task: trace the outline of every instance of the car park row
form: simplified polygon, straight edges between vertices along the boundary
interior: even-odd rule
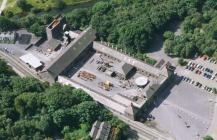
[[[206,61],[211,62],[209,63],[217,64],[217,61],[214,59],[210,57],[206,56],[202,56],[203,60]]]
[[[213,88],[206,86],[205,86],[199,82],[197,82],[193,80],[190,78],[183,76],[182,75],[182,80],[197,87],[201,89],[203,89],[210,93],[214,93],[214,88]]]
[[[189,62],[185,68],[188,70],[189,70],[196,73],[196,74],[201,75],[205,78],[207,79],[214,80],[217,82],[217,72],[213,73],[215,72],[211,69],[203,66],[199,64],[194,63],[190,61]]]

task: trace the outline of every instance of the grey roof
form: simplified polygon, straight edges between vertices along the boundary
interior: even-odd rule
[[[56,39],[50,39],[49,41],[48,39],[48,44],[50,49],[54,49],[60,45],[61,43],[62,42]]]
[[[158,83],[155,83],[151,82],[149,87],[147,88],[146,93],[147,99],[150,99],[156,92],[160,86]]]
[[[121,61],[123,62],[118,63],[114,68],[113,66],[113,71],[118,73],[126,77],[133,68],[135,68],[135,67],[128,63]]]
[[[100,140],[107,140],[110,132],[111,127],[112,126],[105,122],[101,122],[97,121],[93,124],[90,134],[90,136],[95,140],[95,139]]]
[[[94,138],[101,140],[107,140],[109,135],[111,126],[108,124],[104,122],[103,121],[100,125],[99,129],[98,130],[97,136]]]
[[[127,63],[124,63],[122,66],[123,75],[124,74],[126,75],[135,67]]]
[[[130,106],[127,107],[125,111],[126,113],[131,115],[134,116],[134,115],[136,112],[136,111],[132,103],[131,102]]]
[[[35,69],[36,69],[42,66],[42,64],[38,58],[33,55],[29,53],[27,54],[26,54],[20,57],[21,60],[27,64],[28,64]]]
[[[89,28],[82,32],[76,39],[71,42],[68,46],[47,68],[47,71],[55,78],[68,66],[84,51],[87,47],[95,38],[95,30],[90,27]]]
[[[97,121],[93,124],[90,134],[91,137],[96,137],[97,133],[101,123],[100,121]]]

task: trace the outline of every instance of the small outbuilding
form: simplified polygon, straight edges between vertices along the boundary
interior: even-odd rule
[[[117,69],[116,70],[117,73],[121,74],[124,79],[129,79],[133,74],[134,72],[135,74],[136,68],[130,64],[126,63],[122,62],[124,63],[121,63],[119,68]]]
[[[29,53],[27,54],[26,54],[20,57],[21,60],[27,64],[32,68],[36,70],[36,71],[40,69],[43,65],[39,59],[33,55]]]
[[[90,135],[93,140],[108,140],[109,135],[110,133],[111,127],[112,126],[105,122],[96,121],[93,125],[91,130]]]

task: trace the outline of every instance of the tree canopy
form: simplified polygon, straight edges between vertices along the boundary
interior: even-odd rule
[[[207,0],[204,4],[201,9],[203,10],[199,11],[194,11],[191,13],[186,17],[181,25],[181,35],[175,35],[171,32],[169,36],[167,31],[164,33],[165,41],[165,52],[168,54],[173,54],[177,56],[185,58],[189,58],[193,57],[197,54],[198,55],[206,55],[217,58],[217,26],[215,25],[217,21],[217,14],[216,3],[211,0]]]
[[[0,59],[0,106],[0,139],[8,140],[11,139],[24,139],[22,140],[36,139],[40,140],[43,139],[47,139],[57,137],[66,139],[70,140],[83,139],[89,139],[88,135],[92,125],[96,120],[106,121],[111,123],[115,127],[119,128],[121,126],[120,130],[124,130],[126,128],[125,124],[112,116],[113,115],[102,106],[93,101],[93,99],[86,93],[83,90],[74,88],[69,86],[63,86],[57,83],[52,85],[48,85],[47,83],[43,83],[31,77],[23,78],[18,77],[6,63]],[[118,122],[112,123],[114,119]],[[123,135],[119,132],[120,136]]]

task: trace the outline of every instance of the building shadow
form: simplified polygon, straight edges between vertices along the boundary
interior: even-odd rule
[[[151,102],[150,101],[144,112],[144,115],[143,117],[146,121],[151,115],[152,117],[151,113],[154,109],[159,107],[167,98],[171,93],[171,91],[175,85],[176,86],[179,85],[182,80],[182,77],[181,77],[177,75],[175,75],[174,78],[173,78],[165,89],[161,91],[159,91],[156,93],[157,97],[156,95]]]
[[[153,40],[152,41],[151,45],[150,46],[152,47],[148,47],[150,48],[146,51],[149,53],[157,52],[161,50],[162,48],[163,50],[163,41],[164,43],[163,38],[163,33],[158,33],[160,34],[155,35]]]
[[[128,132],[127,137],[128,140],[138,140],[139,139],[138,132],[134,130],[129,127],[127,131]]]
[[[151,44],[148,50],[147,51],[148,53],[152,53],[158,51],[159,51],[164,48],[163,47],[164,40],[163,36],[164,31],[170,31],[172,32],[176,32],[180,27],[181,21],[177,21],[179,20],[175,21],[171,23],[169,23],[163,31],[161,31],[154,35],[153,39],[150,44]]]

